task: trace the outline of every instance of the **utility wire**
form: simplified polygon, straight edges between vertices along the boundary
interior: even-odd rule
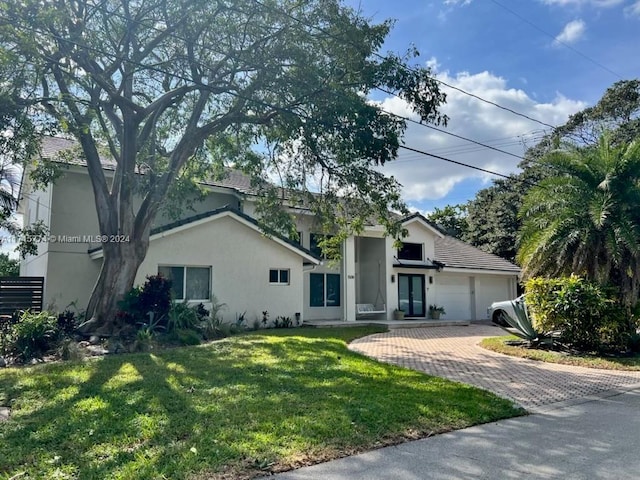
[[[438,83],[454,90],[500,109],[534,122],[553,129],[558,128],[555,126],[525,114],[491,101],[458,87],[452,85],[441,80],[435,76],[431,78]],[[324,34],[333,38],[352,45],[358,46],[348,38],[344,37],[340,37],[320,27],[306,23],[285,11],[278,10],[277,12],[282,14],[290,18],[304,26],[315,29]],[[397,62],[396,64],[410,72],[417,73],[416,69]],[[251,0],[256,4],[264,8],[275,9],[264,4],[259,0]],[[373,55],[382,60],[388,61],[390,59],[374,51]]]
[[[497,0],[490,0],[495,4],[502,8],[511,14],[529,25],[533,28],[547,36],[551,37],[554,41],[572,51],[583,58],[609,73],[620,79],[624,78],[606,66],[578,50],[562,40],[558,40],[557,37],[543,29],[528,19],[509,7]]]
[[[490,170],[468,164],[437,155],[426,152],[426,151],[403,145],[401,145],[400,148],[416,153],[448,162],[454,164],[462,166],[493,175],[501,177],[507,179],[514,179],[513,175],[509,175],[503,174]],[[535,183],[524,180],[531,185],[536,185]]]

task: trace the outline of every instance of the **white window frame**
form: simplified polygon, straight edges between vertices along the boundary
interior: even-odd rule
[[[188,300],[190,302],[210,302],[212,294],[212,266],[208,265],[187,265],[165,264],[159,264],[157,269],[160,274],[160,267],[171,268],[183,268],[183,286],[182,284],[183,298],[174,298],[173,301],[184,301],[188,299],[184,298],[187,291],[187,272],[189,268],[194,268],[209,269],[209,290],[208,292],[209,298],[200,298],[202,299],[190,298]]]
[[[291,270],[287,268],[269,268],[269,284],[272,285],[286,286],[291,284]],[[271,281],[271,274],[273,271],[277,271],[278,281],[274,282]],[[282,281],[282,272],[287,271],[287,281],[285,282]]]

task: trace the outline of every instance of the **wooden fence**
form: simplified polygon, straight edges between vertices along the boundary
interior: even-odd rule
[[[0,315],[13,315],[14,312],[27,309],[34,312],[42,312],[43,304],[44,277],[0,277]]]

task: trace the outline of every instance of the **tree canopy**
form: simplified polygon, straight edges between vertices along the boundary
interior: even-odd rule
[[[517,233],[522,225],[518,212],[528,191],[544,179],[558,173],[561,166],[543,160],[546,154],[560,148],[597,146],[603,131],[608,130],[609,141],[612,146],[627,144],[640,136],[640,80],[634,79],[617,82],[607,90],[597,104],[571,116],[567,122],[548,134],[537,144],[532,146],[525,152],[524,159],[518,166],[523,170],[507,179],[498,179],[489,187],[478,192],[475,198],[468,203],[466,219],[467,229],[463,239],[483,250],[493,253],[511,261],[516,260],[517,244]]]
[[[147,253],[151,224],[163,202],[192,181],[220,170],[225,160],[261,179],[279,177],[290,191],[307,193],[311,182],[322,195],[304,195],[317,212],[336,212],[320,204],[325,199],[358,199],[359,212],[343,211],[348,221],[333,220],[343,229],[373,215],[394,234],[400,230],[386,215],[390,208],[403,209],[397,182],[371,167],[394,159],[405,127],[404,121],[386,114],[366,96],[378,87],[408,100],[423,122],[446,122],[437,109],[445,100],[428,68],[408,66],[413,50],[402,56],[378,53],[390,29],[392,22],[372,23],[336,0],[145,0],[27,0],[6,4],[0,14],[0,42],[21,74],[20,98],[52,119],[61,130],[79,141],[92,184],[101,235],[129,235],[131,243],[103,244],[103,267],[88,308],[92,328],[102,325],[109,330],[119,298],[131,287],[136,271]],[[116,165],[113,177],[108,179],[102,168],[100,156],[110,158]],[[138,207],[134,207],[134,196],[142,198]]]
[[[612,146],[609,134],[603,134],[597,146],[578,147],[572,146],[549,154],[541,160],[556,169],[557,173],[546,178],[527,192],[520,213],[523,225],[519,234],[520,246],[518,253],[525,277],[538,276],[567,276],[575,273],[602,284],[612,284],[618,287],[621,296],[627,306],[634,306],[638,299],[640,276],[640,140],[627,145]]]

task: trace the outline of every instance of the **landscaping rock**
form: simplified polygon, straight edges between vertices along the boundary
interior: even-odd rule
[[[7,364],[6,360],[2,357],[0,355],[0,368],[3,368],[7,366]]]
[[[0,422],[8,420],[10,416],[10,409],[6,407],[0,407]]]
[[[110,353],[108,350],[103,347],[99,345],[88,345],[85,347],[88,353],[92,356],[102,356]]]
[[[89,344],[93,345],[97,345],[100,344],[100,337],[96,335],[92,335],[89,339]]]

